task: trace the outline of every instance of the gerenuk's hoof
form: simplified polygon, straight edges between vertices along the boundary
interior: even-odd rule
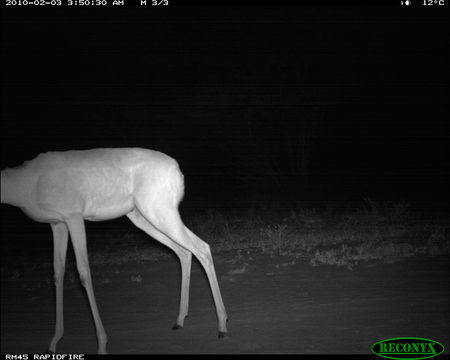
[[[219,332],[218,334],[218,338],[224,338],[226,334],[226,332]]]
[[[174,324],[172,328],[172,330],[178,330],[183,328],[183,327],[177,324]]]

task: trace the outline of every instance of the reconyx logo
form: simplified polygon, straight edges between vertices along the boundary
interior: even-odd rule
[[[371,346],[371,350],[373,353],[379,356],[391,359],[406,359],[410,360],[431,358],[440,354],[444,351],[444,346],[441,344],[433,340],[421,338],[407,337],[402,337],[398,338],[393,338],[380,341]]]

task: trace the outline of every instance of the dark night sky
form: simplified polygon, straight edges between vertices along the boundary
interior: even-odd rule
[[[406,9],[393,1],[393,6],[248,6],[193,6],[98,8],[2,8],[2,121],[1,125],[2,167],[17,165],[45,151],[58,150],[137,146],[160,150],[176,158],[187,178],[187,201],[203,197],[211,207],[221,197],[231,200],[257,199],[262,193],[289,193],[302,198],[307,192],[314,199],[373,197],[400,200],[443,200],[449,194],[446,188],[449,144],[448,105],[449,29],[443,9],[414,6]],[[279,192],[271,179],[272,170],[265,170],[271,160],[276,163],[288,184]],[[310,192],[299,186],[299,170],[307,170]],[[306,167],[297,166],[303,144],[309,155]],[[310,143],[290,144],[305,134],[312,134]]]

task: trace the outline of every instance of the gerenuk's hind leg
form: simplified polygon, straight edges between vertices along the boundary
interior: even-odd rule
[[[191,252],[180,246],[157,229],[143,217],[141,213],[136,208],[126,216],[139,228],[158,241],[167,246],[175,252],[180,259],[182,276],[179,312],[176,322],[172,329],[179,329],[183,327],[185,318],[188,314],[189,298],[190,275],[191,271],[191,260],[192,256]]]
[[[218,321],[219,337],[223,337],[227,331],[226,327],[227,315],[219,287],[211,253],[209,245],[194,234],[184,225],[179,215],[177,208],[167,201],[160,200],[152,203],[147,203],[138,205],[140,212],[150,223],[180,246],[186,249],[196,256],[206,272],[214,299]]]

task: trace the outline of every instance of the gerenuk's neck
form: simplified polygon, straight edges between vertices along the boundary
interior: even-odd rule
[[[26,185],[26,179],[22,175],[22,169],[10,169],[8,168],[1,171],[1,203],[20,207],[24,206],[26,199],[27,195],[29,192],[29,186]]]

